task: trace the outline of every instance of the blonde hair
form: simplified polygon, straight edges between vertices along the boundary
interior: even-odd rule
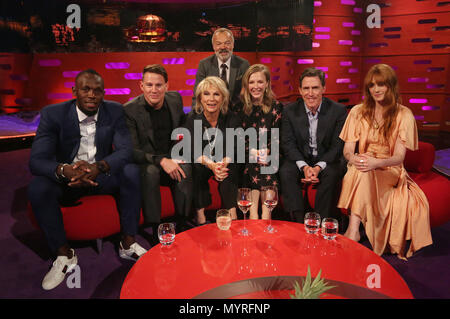
[[[384,99],[382,102],[383,106],[383,116],[384,124],[382,128],[383,137],[387,142],[390,134],[395,124],[395,119],[399,109],[399,103],[401,103],[401,97],[400,97],[398,80],[395,72],[388,64],[376,64],[370,68],[364,80],[363,92],[364,98],[362,112],[362,116],[373,126],[375,107],[376,103],[369,90],[373,85],[372,81],[374,81],[380,86],[386,85],[387,89]]]
[[[196,101],[194,108],[195,113],[199,114],[203,112],[203,107],[201,103],[202,94],[207,88],[212,87],[218,89],[223,98],[223,101],[220,107],[220,112],[225,115],[228,111],[229,97],[229,92],[225,83],[221,78],[214,76],[208,76],[199,83],[196,89],[195,95]]]
[[[275,95],[271,88],[271,76],[268,67],[262,64],[255,64],[250,66],[244,74],[242,78],[242,89],[240,94],[240,98],[243,104],[243,110],[246,115],[250,115],[252,111],[253,105],[250,92],[249,91],[249,80],[252,74],[259,72],[262,72],[265,77],[268,84],[264,92],[261,107],[263,112],[266,114],[271,111],[272,105],[275,99]]]

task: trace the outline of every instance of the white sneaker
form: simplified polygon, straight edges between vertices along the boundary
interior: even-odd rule
[[[119,251],[119,256],[122,258],[135,261],[141,257],[141,256],[147,252],[147,250],[145,249],[136,242],[131,245],[129,249],[124,249],[122,245],[122,242],[120,242]]]
[[[70,259],[65,256],[58,256],[56,260],[53,263],[52,267],[43,279],[42,284],[43,289],[48,290],[54,289],[56,287],[63,281],[67,273],[71,272],[77,264],[77,257],[73,249],[71,249],[73,255]]]

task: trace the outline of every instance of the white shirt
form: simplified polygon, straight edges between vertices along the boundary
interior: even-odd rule
[[[305,110],[307,114],[309,123],[309,145],[311,152],[312,156],[317,156],[317,135],[318,115],[319,115],[322,103],[321,103],[318,108],[314,116],[312,113],[305,104]],[[321,170],[325,169],[326,165],[326,162],[322,161],[320,161],[313,165],[313,166],[318,165],[321,169]],[[303,161],[297,161],[296,163],[299,169],[302,170],[303,166],[307,166],[307,163]]]
[[[228,84],[229,82],[230,75],[231,57],[225,62],[222,62],[219,58],[218,61],[219,77],[221,76],[222,70],[221,65],[224,63],[227,65],[226,74]]]
[[[76,109],[78,116],[80,131],[81,140],[80,138],[80,145],[77,154],[72,162],[74,163],[78,161],[83,160],[91,164],[95,162],[96,149],[95,140],[96,128],[96,124],[98,116],[98,112],[94,115],[88,116],[81,111],[77,105]]]

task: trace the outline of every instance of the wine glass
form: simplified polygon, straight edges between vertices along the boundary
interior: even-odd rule
[[[239,208],[243,213],[244,219],[244,228],[239,233],[243,236],[247,236],[250,234],[246,227],[246,214],[251,206],[252,205],[251,190],[250,188],[239,188],[238,191],[237,199],[237,203]]]
[[[262,188],[262,200],[264,205],[268,208],[269,212],[269,224],[264,231],[267,232],[272,233],[277,231],[272,225],[272,220],[271,216],[273,209],[277,206],[278,200],[278,194],[277,187],[275,186],[267,186]]]
[[[172,223],[163,223],[158,226],[158,235],[160,242],[163,246],[168,246],[172,244],[174,242],[175,238],[175,225]]]
[[[321,223],[321,215],[315,212],[309,212],[305,214],[304,221],[304,225],[306,232],[310,234],[314,234],[318,233]]]
[[[217,211],[216,216],[216,221],[217,227],[221,230],[229,230],[232,222],[231,214],[228,210],[224,209],[221,209]]]
[[[336,219],[332,218],[324,218],[322,221],[322,230],[321,228],[323,238],[329,240],[334,240],[338,233],[338,222]]]

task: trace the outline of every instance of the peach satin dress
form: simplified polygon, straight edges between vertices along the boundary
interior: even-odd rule
[[[348,169],[343,181],[338,207],[350,209],[351,213],[360,217],[365,228],[366,233],[375,253],[380,255],[386,252],[390,252],[405,260],[405,250],[407,241],[412,240],[406,255],[406,258],[412,256],[414,252],[432,243],[429,218],[429,206],[426,196],[418,186],[408,175],[403,165],[379,168],[368,172],[361,172],[348,163]],[[351,109],[340,135],[341,139],[346,142],[358,142],[359,148],[359,153],[368,153],[377,158],[390,158],[394,152],[395,141],[399,137],[407,149],[414,150],[418,149],[418,140],[416,123],[412,113],[406,106],[400,106],[393,131],[388,143],[383,141],[382,132],[378,129],[373,128],[361,115],[362,105],[357,105]]]

